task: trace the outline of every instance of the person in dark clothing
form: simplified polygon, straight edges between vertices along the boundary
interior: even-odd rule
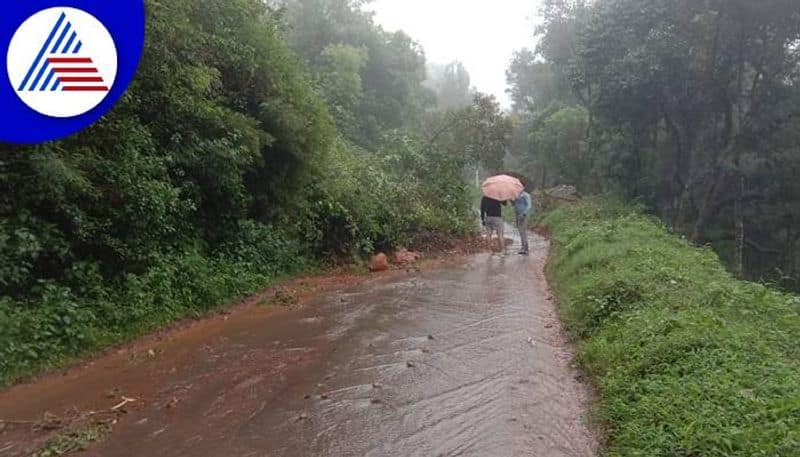
[[[483,225],[488,231],[490,241],[493,234],[496,233],[498,236],[499,248],[499,252],[505,252],[504,226],[504,222],[502,218],[502,206],[504,203],[484,196],[481,202],[481,220]]]

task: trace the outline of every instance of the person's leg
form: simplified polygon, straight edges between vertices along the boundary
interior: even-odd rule
[[[495,231],[493,226],[491,222],[491,219],[487,218],[485,227],[487,235],[487,241],[491,251],[494,251],[494,235]]]
[[[501,226],[498,222],[498,218],[492,217],[487,220],[487,225],[490,230],[492,235],[497,235],[498,241],[502,237]],[[496,246],[496,242],[491,235],[489,240],[492,251],[497,251]]]
[[[505,246],[504,227],[505,223],[502,219],[498,221],[498,236],[499,250],[501,253],[505,253]]]
[[[517,224],[520,236],[522,247],[521,253],[529,253],[528,226],[528,216],[517,216]]]
[[[494,250],[494,236],[496,232],[495,227],[493,223],[491,218],[487,218],[485,222],[485,228],[487,236],[488,245],[493,253]]]

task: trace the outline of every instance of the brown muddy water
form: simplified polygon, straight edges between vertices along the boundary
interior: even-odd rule
[[[123,456],[317,456],[514,456],[571,457],[595,455],[597,445],[587,426],[588,392],[571,366],[572,356],[561,329],[543,274],[548,248],[545,238],[534,237],[531,257],[480,254],[439,268],[400,276],[390,276],[315,297],[299,309],[275,311],[253,306],[224,317],[213,318],[174,332],[147,346],[120,350],[78,368],[0,393],[0,419],[19,421],[0,430],[0,455],[26,456],[53,433],[24,421],[39,421],[47,411],[54,417],[91,417],[91,412],[107,411],[123,398],[136,399],[115,411],[111,434],[79,455],[110,457]]]

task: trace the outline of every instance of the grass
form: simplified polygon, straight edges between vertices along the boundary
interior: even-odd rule
[[[597,415],[607,433],[608,456],[800,456],[800,297],[736,279],[727,272],[711,249],[693,247],[680,237],[669,234],[660,222],[626,206],[598,198],[546,213],[541,223],[553,231],[555,251],[547,271],[560,300],[560,311],[571,336],[578,342],[578,361],[595,383],[598,394]]]

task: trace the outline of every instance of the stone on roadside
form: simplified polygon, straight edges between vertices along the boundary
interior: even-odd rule
[[[422,254],[415,252],[409,251],[405,248],[401,248],[401,249],[395,252],[393,256],[393,262],[396,264],[407,264],[415,262],[419,260]]]
[[[379,253],[371,258],[368,267],[371,272],[380,272],[388,270],[389,266],[388,260],[387,256],[383,253]]]

